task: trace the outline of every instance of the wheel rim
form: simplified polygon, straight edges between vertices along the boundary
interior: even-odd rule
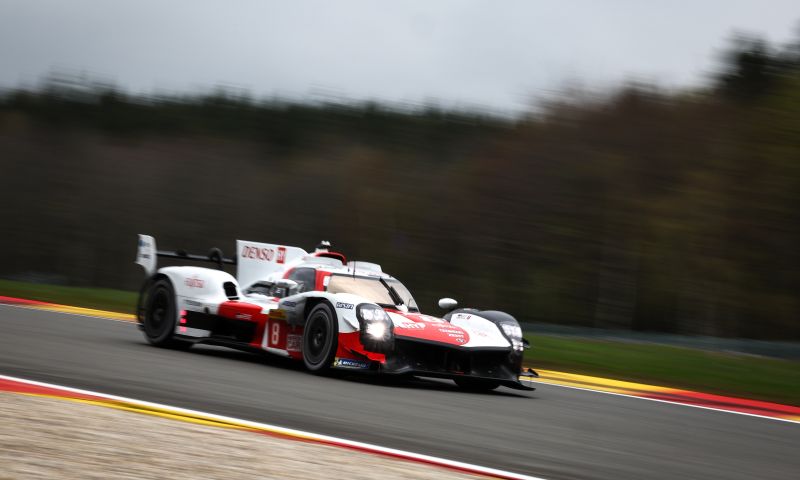
[[[157,337],[163,334],[165,328],[169,324],[168,319],[170,307],[168,293],[163,289],[159,289],[154,292],[149,314],[147,317],[147,333],[152,337]]]
[[[329,333],[328,320],[326,316],[322,314],[317,314],[309,321],[306,345],[305,346],[306,357],[309,363],[316,365],[323,361],[327,353]]]

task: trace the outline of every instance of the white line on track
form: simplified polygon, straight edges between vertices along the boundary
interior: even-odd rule
[[[355,449],[375,454],[379,454],[458,470],[465,472],[507,479],[522,480],[546,480],[541,477],[534,477],[487,467],[426,455],[360,442],[257,422],[172,406],[91,391],[4,375],[0,375],[0,379],[48,388],[58,389],[73,393],[98,397],[103,399],[119,401],[143,407],[161,409],[180,415],[193,416],[241,426],[297,438],[303,438],[327,444]]]
[[[800,421],[796,420],[782,418],[756,414],[723,409],[674,401],[644,397],[633,395],[574,386],[565,385],[534,380],[534,384],[545,385],[571,389],[595,393],[599,393],[629,398],[641,400],[645,400],[662,403],[713,411],[759,418],[779,421],[791,423],[800,424]]]

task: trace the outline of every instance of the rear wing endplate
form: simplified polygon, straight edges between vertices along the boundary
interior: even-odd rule
[[[236,265],[236,259],[225,258],[222,252],[219,248],[212,248],[207,255],[190,254],[183,250],[171,251],[160,251],[156,249],[156,243],[154,237],[149,235],[139,234],[136,263],[143,267],[148,276],[152,275],[156,271],[157,265],[157,257],[170,258],[174,258],[193,261],[208,262],[216,264],[221,271],[224,264]]]

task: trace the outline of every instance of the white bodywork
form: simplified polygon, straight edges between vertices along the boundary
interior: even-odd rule
[[[371,301],[349,293],[330,293],[326,291],[308,291],[280,299],[260,294],[243,294],[245,289],[257,282],[274,281],[283,278],[289,270],[299,267],[322,268],[333,273],[388,278],[393,278],[382,272],[379,265],[367,262],[349,262],[346,267],[339,259],[313,256],[301,248],[241,240],[237,240],[237,278],[224,271],[202,267],[186,266],[161,267],[157,272],[169,278],[174,289],[177,302],[176,333],[195,338],[210,337],[211,331],[184,327],[180,323],[181,312],[191,311],[217,315],[221,304],[238,299],[261,308],[260,314],[270,316],[261,346],[266,351],[286,356],[291,351],[298,351],[302,337],[294,332],[304,322],[302,308],[307,298],[325,299],[334,308],[338,322],[339,333],[359,332],[359,322],[355,312],[357,306]],[[449,322],[440,318],[414,313],[404,313],[405,305],[400,305],[399,313],[389,312],[396,334],[413,336],[422,329],[433,330],[446,337],[449,329],[459,328],[468,333],[468,339],[457,346],[468,348],[495,347],[506,348],[512,345],[496,324],[473,313],[455,313]],[[155,272],[157,252],[155,238],[140,234],[137,261],[150,275]],[[289,329],[286,345],[283,349],[271,346],[270,339],[276,324]],[[226,282],[234,286],[235,296],[224,290]]]
[[[155,240],[152,236],[140,234],[139,235],[136,263],[142,266],[149,277],[155,272],[157,261]]]
[[[470,341],[463,345],[465,347],[480,347],[511,346],[511,344],[499,330],[496,324],[476,314],[456,313],[450,319],[450,324],[458,326],[469,332],[470,332]]]
[[[299,260],[308,255],[306,251],[297,247],[290,247],[274,244],[270,244],[241,240],[237,240],[237,275],[238,283],[245,289],[257,281],[274,280],[282,277],[287,268],[297,264]]]

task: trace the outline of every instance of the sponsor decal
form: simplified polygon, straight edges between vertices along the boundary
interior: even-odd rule
[[[297,306],[297,303],[293,301],[285,301],[281,303],[282,308],[283,307],[286,307],[293,308]]]
[[[444,333],[461,335],[463,330],[459,329],[442,327],[438,330]]]
[[[462,330],[453,326],[446,324],[439,326],[438,331],[458,343],[462,344],[467,342],[466,337],[466,333]]]
[[[341,302],[337,302],[336,304],[336,308],[343,309],[352,309],[354,308],[354,304]]]
[[[369,362],[357,360],[341,358],[336,358],[333,365],[335,367],[345,368],[366,369],[370,368]]]
[[[287,348],[286,346],[287,351],[292,351],[297,352],[301,351],[302,339],[302,335],[288,334],[287,337]]]
[[[395,325],[395,331],[405,336],[460,346],[469,342],[470,335],[458,326],[431,316],[416,314],[409,314],[403,315],[401,319],[399,314],[391,313],[393,320],[398,321]]]
[[[252,319],[252,315],[244,313],[237,313],[235,316],[236,319],[248,320]]]
[[[424,329],[426,324],[422,323],[402,323],[404,324],[400,324],[396,327],[400,328],[411,329]]]
[[[277,248],[277,258],[276,263],[281,264],[285,263],[286,257],[286,248],[281,246]]]
[[[276,309],[272,310],[268,313],[269,317],[274,319],[285,320],[286,318],[286,313],[284,310],[280,309]]]
[[[197,307],[201,307],[203,304],[200,302],[199,302],[192,300],[188,300],[188,299],[183,301],[187,305],[189,305]]]
[[[253,247],[255,246],[244,245],[242,249],[241,257],[246,258],[264,261],[272,261],[275,255],[275,249],[265,247],[263,248]],[[281,260],[277,263],[283,263]],[[284,256],[285,258],[285,251]]]
[[[204,288],[204,280],[196,277],[185,278],[184,282],[187,287],[194,288]]]

